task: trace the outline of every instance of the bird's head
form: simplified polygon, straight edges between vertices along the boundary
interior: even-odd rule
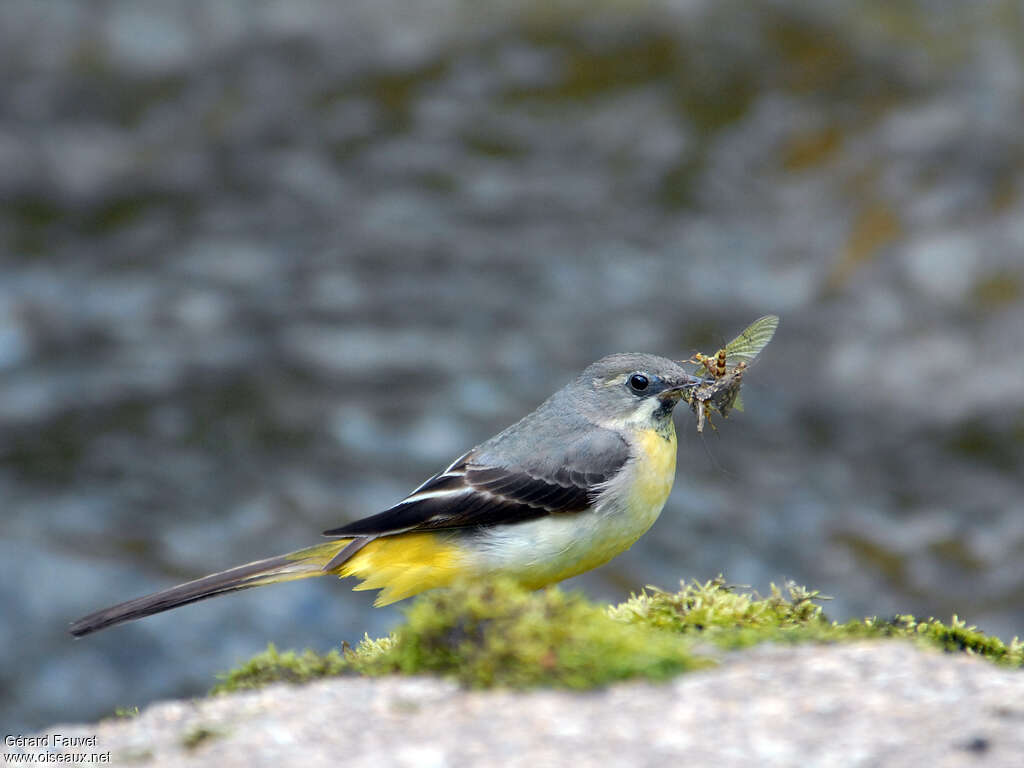
[[[604,426],[650,426],[660,420],[669,418],[675,405],[689,392],[702,383],[702,379],[689,373],[676,361],[650,354],[626,353],[606,356],[584,370],[574,383],[578,405],[591,420]]]

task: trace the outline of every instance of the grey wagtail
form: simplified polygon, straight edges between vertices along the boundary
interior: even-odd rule
[[[450,584],[454,579],[500,575],[513,578],[529,588],[537,588],[594,569],[629,548],[657,519],[673,487],[676,459],[676,438],[672,415],[675,405],[704,380],[686,372],[678,362],[648,354],[615,354],[595,362],[526,417],[462,455],[388,510],[325,532],[333,540],[298,551],[246,564],[92,613],[71,624],[70,633],[79,637],[127,620],[136,619],[210,597],[252,587],[327,574],[362,579],[356,590],[379,589],[376,605],[389,604],[425,590]]]

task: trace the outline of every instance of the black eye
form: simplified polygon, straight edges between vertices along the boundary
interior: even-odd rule
[[[641,392],[647,389],[649,385],[649,380],[645,375],[638,373],[633,373],[628,380],[628,384],[631,389],[636,392]]]

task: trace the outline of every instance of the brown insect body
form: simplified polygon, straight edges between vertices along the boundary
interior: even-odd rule
[[[697,353],[691,358],[691,362],[701,365],[705,369],[707,373],[716,378],[720,378],[726,374],[727,370],[726,366],[727,350],[722,348],[713,356],[707,356],[701,353]]]
[[[723,377],[726,373],[726,364],[727,352],[725,348],[721,348],[716,355],[714,362],[714,367],[712,370],[713,375],[717,378]]]

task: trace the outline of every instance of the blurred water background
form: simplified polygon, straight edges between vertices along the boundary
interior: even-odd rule
[[[789,577],[835,596],[827,611],[836,618],[900,612],[960,616],[1008,639],[1024,629],[1024,3],[1007,1],[678,0],[189,2],[5,0],[0,14],[0,478],[0,720],[7,731],[111,714],[115,707],[206,692],[214,675],[267,646],[325,648],[385,633],[401,615],[330,579],[285,585],[213,600],[74,642],[64,633],[70,619],[112,602],[316,541],[320,531],[386,507],[458,454],[524,414],[595,358],[615,351],[710,352],[760,314],[779,313],[781,329],[745,382],[746,409],[701,438],[681,414],[678,484],[657,527],[626,555],[573,583],[599,599],[621,599],[640,586],[718,575],[760,590]]]

